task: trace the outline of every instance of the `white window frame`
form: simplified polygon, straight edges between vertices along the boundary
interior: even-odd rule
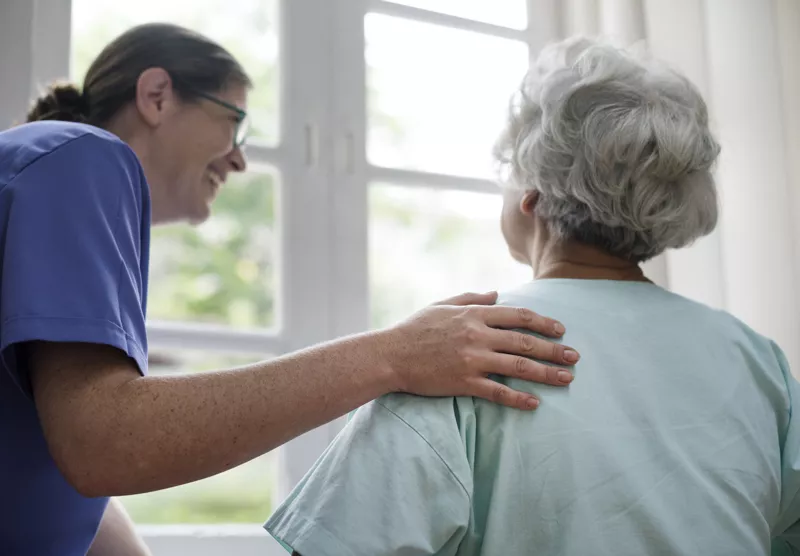
[[[257,165],[269,165],[278,171],[279,264],[278,269],[280,328],[275,331],[244,331],[215,326],[168,322],[147,323],[151,349],[190,348],[224,352],[283,354],[330,339],[369,328],[368,212],[368,183],[381,182],[404,186],[495,193],[498,188],[489,180],[377,166],[367,160],[367,118],[364,16],[372,12],[525,42],[533,55],[546,43],[561,37],[560,0],[527,0],[528,27],[518,30],[410,7],[385,0],[282,0],[279,5],[280,33],[280,140],[277,145],[248,147],[248,158]],[[23,115],[29,99],[44,83],[69,74],[71,0],[5,0],[0,11],[0,69],[3,75],[21,76],[21,81],[5,79],[0,83],[0,124],[9,124]],[[142,526],[141,530],[156,555],[230,553],[266,556],[285,553],[257,525],[233,526]],[[310,432],[279,449],[279,499],[290,491],[342,426],[342,419]],[[650,272],[657,282],[665,283],[666,271],[657,261]]]

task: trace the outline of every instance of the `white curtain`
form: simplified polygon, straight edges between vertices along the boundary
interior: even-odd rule
[[[686,249],[670,252],[647,265],[647,274],[655,281],[680,294],[730,312],[761,333],[775,340],[786,353],[795,374],[800,377],[800,62],[800,0],[528,0],[532,10],[547,13],[557,24],[561,38],[576,34],[604,36],[628,44],[644,41],[651,52],[688,76],[698,86],[708,102],[716,135],[723,148],[716,174],[721,201],[722,217],[716,232]]]

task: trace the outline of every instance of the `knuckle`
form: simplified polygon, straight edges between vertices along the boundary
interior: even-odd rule
[[[463,329],[463,339],[468,343],[473,344],[478,343],[481,339],[482,335],[482,331],[479,326],[471,323],[467,323]]]
[[[533,352],[536,344],[535,340],[532,336],[525,334],[517,333],[516,337],[517,341],[517,346],[521,354],[522,353],[528,354]]]
[[[517,312],[519,319],[523,322],[528,323],[533,321],[535,317],[534,313],[528,309],[522,308],[517,308]]]
[[[529,361],[522,357],[515,357],[514,363],[515,375],[518,377],[524,377],[529,374]]]
[[[492,400],[496,403],[501,404],[505,402],[508,396],[506,389],[502,385],[498,385],[493,387]]]
[[[475,364],[476,359],[472,352],[465,350],[461,352],[461,362],[464,366],[471,367]]]

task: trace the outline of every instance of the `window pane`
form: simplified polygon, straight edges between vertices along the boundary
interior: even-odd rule
[[[154,228],[152,236],[150,290],[148,302],[148,318],[214,323],[246,328],[271,327],[276,324],[276,269],[275,208],[276,178],[272,173],[231,174],[214,204],[211,218],[198,228],[182,224]]]
[[[517,29],[524,29],[527,25],[526,0],[495,0],[491,1],[483,0],[390,0],[394,3],[400,4],[474,20]]]
[[[371,185],[369,199],[370,298],[372,326],[379,327],[390,325],[432,302],[467,291],[488,291],[515,286],[531,279],[532,273],[528,267],[515,262],[508,253],[499,225],[502,202],[501,195],[411,188],[388,185]]]
[[[122,501],[136,524],[261,523],[271,514],[277,482],[277,463],[274,454],[266,454],[247,463],[218,475],[192,483],[151,493],[122,497]],[[234,355],[192,350],[152,350],[150,357],[150,374],[171,374],[181,372],[198,372],[244,365],[267,357],[263,355]]]
[[[370,13],[365,22],[368,89],[368,157],[377,165],[468,176],[489,177],[493,176],[492,147],[502,127],[511,95],[521,81],[528,63],[527,46],[520,42]]]
[[[234,2],[223,0],[139,0],[135,2],[119,2],[108,0],[73,0],[72,25],[72,78],[80,82],[93,59],[109,41],[125,30],[137,24],[159,21],[179,24],[202,33],[223,45],[242,63],[255,85],[249,99],[249,111],[252,117],[252,136],[254,141],[272,144],[277,141],[279,129],[278,92],[278,53],[276,0],[238,0]]]

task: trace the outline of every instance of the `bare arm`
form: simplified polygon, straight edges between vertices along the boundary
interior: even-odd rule
[[[111,498],[104,514],[96,536],[86,556],[152,556],[143,540],[136,531],[132,522],[120,501]]]
[[[36,404],[50,451],[65,477],[85,496],[130,494],[161,489],[219,473],[266,452],[385,393],[401,390],[424,395],[473,395],[514,407],[530,409],[531,396],[513,391],[487,378],[488,373],[511,375],[553,384],[566,384],[558,379],[559,368],[549,367],[509,353],[519,353],[567,364],[564,347],[515,332],[493,328],[529,328],[553,335],[554,323],[532,313],[505,307],[444,307],[430,307],[395,328],[346,338],[245,368],[182,376],[140,376],[131,361],[115,348],[90,344],[35,343],[28,346],[27,353]],[[467,296],[453,302],[493,302],[493,297]]]

